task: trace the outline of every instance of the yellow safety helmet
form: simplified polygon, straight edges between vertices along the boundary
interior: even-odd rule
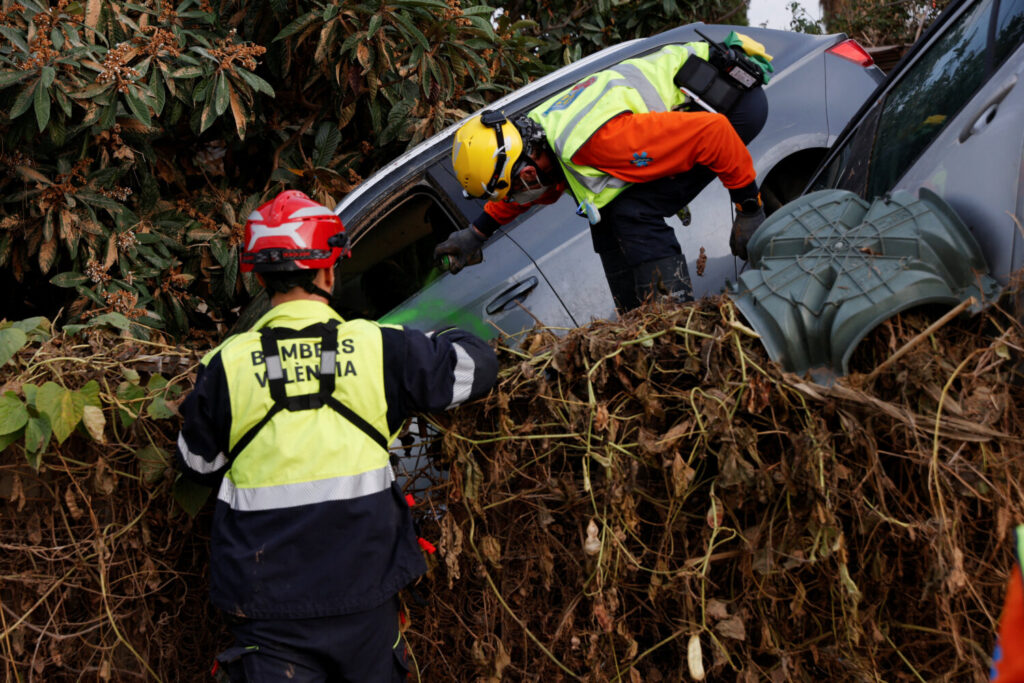
[[[456,133],[452,150],[452,165],[457,178],[467,196],[484,197],[493,200],[502,200],[507,194],[511,185],[513,168],[523,151],[523,139],[517,128],[501,112],[487,111],[474,117],[461,126]]]

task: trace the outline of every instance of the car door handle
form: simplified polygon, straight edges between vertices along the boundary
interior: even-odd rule
[[[529,294],[539,283],[538,277],[530,276],[526,280],[516,283],[502,292],[489,303],[485,309],[488,314],[495,314],[503,311],[515,304],[524,300]]]
[[[979,132],[992,121],[998,110],[998,106],[1018,82],[1018,75],[1013,75],[1007,82],[982,105],[978,112],[967,123],[962,130],[958,138],[960,143],[964,143],[969,137]]]

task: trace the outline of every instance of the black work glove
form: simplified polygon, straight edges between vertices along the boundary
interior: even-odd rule
[[[448,270],[454,275],[471,263],[477,263],[482,260],[481,247],[487,238],[472,225],[466,228],[451,233],[448,239],[436,246],[434,252],[434,258],[436,262],[441,263],[444,256],[449,256]]]
[[[737,205],[737,211],[732,228],[729,243],[732,253],[745,261],[748,260],[747,244],[757,229],[766,220],[763,206],[756,202],[756,207]]]

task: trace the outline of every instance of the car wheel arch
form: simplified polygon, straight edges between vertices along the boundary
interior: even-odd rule
[[[790,150],[783,156],[778,157],[770,166],[768,172],[758,173],[758,182],[765,208],[766,215],[770,215],[781,206],[798,197],[804,192],[817,168],[828,152],[827,145],[811,145],[794,150]]]

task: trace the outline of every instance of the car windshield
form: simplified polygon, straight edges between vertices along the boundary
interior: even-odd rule
[[[853,191],[867,199],[882,195],[892,189],[898,180],[1020,42],[1024,27],[1024,2],[1007,0],[980,0],[971,4],[952,24],[902,75],[893,87],[863,116],[860,126],[848,139],[820,176],[813,188],[836,187]],[[994,31],[994,41],[990,42],[990,30]]]

